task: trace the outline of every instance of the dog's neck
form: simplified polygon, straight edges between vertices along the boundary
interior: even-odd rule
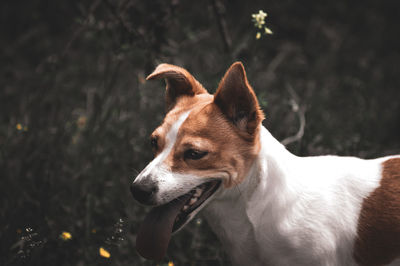
[[[241,259],[246,258],[247,262],[249,258],[254,258],[253,264],[258,265],[259,261],[256,247],[250,248],[256,245],[257,234],[253,228],[260,228],[260,222],[269,224],[273,228],[275,224],[273,220],[277,219],[282,210],[283,205],[287,204],[291,199],[287,182],[287,171],[290,171],[290,163],[297,157],[292,154],[269,133],[267,129],[261,127],[260,133],[261,149],[244,181],[235,187],[223,190],[206,208],[204,212],[206,219],[223,244],[231,255],[234,263],[239,264]],[[268,221],[261,219],[265,211],[270,212],[271,219]],[[264,195],[262,201],[259,195]]]

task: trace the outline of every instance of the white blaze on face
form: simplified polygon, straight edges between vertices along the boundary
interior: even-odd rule
[[[146,178],[148,175],[153,173],[156,169],[161,167],[163,163],[170,153],[176,141],[179,129],[188,116],[190,112],[191,111],[187,111],[182,114],[178,119],[171,127],[169,131],[166,135],[165,144],[165,146],[162,152],[147,165],[147,166],[140,174],[137,178],[138,182],[142,178]]]
[[[204,182],[205,180],[192,175],[172,172],[164,163],[165,160],[169,155],[176,143],[178,133],[181,126],[188,116],[191,111],[188,111],[179,116],[178,120],[172,125],[165,138],[165,146],[162,152],[148,164],[146,168],[142,171],[136,179],[134,183],[151,179],[151,181],[155,181],[158,187],[158,190],[155,196],[157,204],[164,204],[186,193],[196,186]]]

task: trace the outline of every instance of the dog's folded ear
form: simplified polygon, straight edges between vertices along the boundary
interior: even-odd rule
[[[197,94],[208,93],[203,87],[188,71],[183,68],[173,65],[164,63],[157,66],[155,70],[145,79],[147,80],[165,78],[166,82],[166,102],[167,110],[173,109],[171,108],[176,104],[176,99],[183,95],[192,96]]]
[[[241,62],[236,62],[229,68],[220,83],[214,97],[214,102],[228,119],[230,121],[241,131],[253,135],[257,128],[264,118],[263,112],[261,111],[255,94],[248,82],[244,67]]]

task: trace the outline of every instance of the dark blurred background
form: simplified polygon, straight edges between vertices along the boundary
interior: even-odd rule
[[[164,84],[160,82],[145,82],[145,77],[162,61],[184,66],[212,93],[226,69],[236,60],[242,61],[266,115],[265,126],[295,154],[304,156],[327,154],[350,155],[371,158],[400,152],[400,3],[394,0],[334,1],[226,1],[222,0],[200,1],[158,0],[150,1],[128,0],[44,0],[16,1],[2,0],[0,7],[0,265],[156,265],[139,257],[134,248],[138,226],[148,209],[137,204],[130,196],[129,184],[152,157],[147,137],[164,117]],[[173,238],[166,258],[159,265],[230,265],[217,240],[200,216]],[[267,12],[266,25],[275,33],[257,38],[251,15],[260,10]],[[111,257],[99,255],[100,247],[107,251]]]

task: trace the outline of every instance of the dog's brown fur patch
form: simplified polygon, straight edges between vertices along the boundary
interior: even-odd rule
[[[361,211],[358,224],[357,237],[354,248],[354,257],[357,263],[361,265],[386,265],[400,255],[400,158],[392,158],[382,163],[382,178],[379,187],[371,193],[369,197],[364,200]]]
[[[153,132],[152,137],[158,140],[158,146],[155,150],[156,157],[164,149],[166,134],[181,114],[190,110],[190,114],[179,130],[174,148],[163,163],[174,172],[184,173],[204,177],[223,178],[225,187],[231,187],[242,182],[260,148],[259,137],[259,130],[264,117],[254,92],[247,80],[246,74],[243,65],[237,61],[228,69],[217,90],[215,96],[208,94],[189,72],[182,68],[165,64],[159,66],[147,79],[160,78],[167,78],[167,105],[169,110],[162,124]],[[185,160],[184,153],[190,149],[208,152],[206,156],[199,160]]]
[[[166,82],[166,105],[167,111],[171,110],[174,106],[177,100],[182,96],[192,96],[200,94],[207,94],[207,92],[201,84],[185,69],[174,65],[166,64],[161,64],[145,79],[147,80],[165,78]]]
[[[213,102],[200,108],[193,109],[187,119],[180,128],[174,148],[164,163],[169,166],[173,172],[177,172],[196,175],[202,177],[224,177],[224,183],[225,187],[231,187],[242,182],[260,148],[258,130],[254,134],[251,140],[242,138],[235,128],[233,124],[229,122]],[[184,154],[187,149],[192,149],[209,152],[205,157],[199,160],[185,160]]]
[[[167,133],[171,127],[182,114],[192,109],[196,106],[201,107],[212,102],[213,100],[213,96],[207,93],[201,94],[194,96],[182,96],[177,99],[175,105],[173,109],[167,113],[161,125],[155,129],[151,135],[151,138],[156,138],[158,141],[158,148],[154,151],[156,156],[164,149],[165,143],[165,138]]]
[[[255,94],[247,79],[247,76],[244,67],[240,62],[236,62],[229,68],[220,83],[214,98],[215,103],[226,117],[238,127],[242,136],[252,138],[254,133],[264,118],[264,115],[260,108]]]

